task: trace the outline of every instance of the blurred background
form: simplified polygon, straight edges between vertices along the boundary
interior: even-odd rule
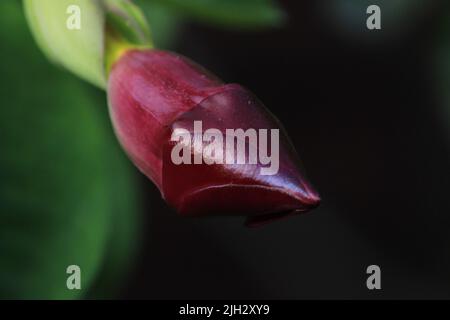
[[[155,186],[130,165],[117,143],[108,118],[105,94],[48,62],[37,48],[26,25],[20,0],[7,0],[0,3],[0,97],[0,298],[231,299],[450,299],[450,205],[448,200],[450,187],[450,2],[443,0],[395,0],[373,1],[358,0],[310,1],[280,0],[136,0],[148,16],[157,46],[184,54],[202,64],[227,82],[237,82],[252,90],[284,124],[302,159],[310,179],[321,194],[323,204],[312,212],[255,229],[244,228],[242,218],[223,218],[191,219],[179,217],[165,204]],[[68,291],[66,287],[66,267],[71,264],[81,265],[83,290]],[[381,7],[382,30],[369,31],[366,27],[366,7],[375,3]],[[366,267],[373,264],[380,265],[382,290],[369,291],[366,286]]]

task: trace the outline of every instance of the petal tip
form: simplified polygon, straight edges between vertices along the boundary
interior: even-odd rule
[[[260,227],[276,221],[285,219],[292,216],[297,215],[308,212],[318,207],[321,203],[321,199],[318,193],[310,189],[306,196],[302,195],[301,197],[295,196],[294,197],[298,202],[298,207],[290,210],[280,211],[276,211],[260,215],[252,216],[248,216],[244,224],[246,227],[253,228]]]

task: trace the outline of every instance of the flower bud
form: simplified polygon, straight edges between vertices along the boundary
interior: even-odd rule
[[[112,66],[108,86],[108,97],[111,116],[116,133],[122,145],[135,165],[158,186],[164,199],[183,216],[203,216],[212,214],[249,216],[248,225],[255,225],[295,213],[304,212],[317,206],[320,200],[318,195],[300,171],[297,155],[281,124],[252,93],[237,84],[226,84],[201,67],[186,58],[176,54],[157,50],[129,50]]]
[[[206,70],[180,55],[156,50],[132,50],[125,53],[112,67],[108,85],[108,96],[110,111],[116,133],[123,147],[136,166],[157,185],[163,196],[181,215],[196,216],[213,214],[244,215],[249,217],[248,224],[255,225],[295,213],[304,212],[318,205],[319,196],[303,176],[298,165],[298,157],[281,124],[252,93],[236,84],[225,84]],[[215,140],[221,140],[223,144],[217,144],[213,154],[207,152],[212,139],[205,141],[205,133],[214,128]],[[248,139],[259,138],[255,148],[247,146],[244,156],[238,161],[239,144],[243,146]],[[277,155],[275,170],[269,171],[267,158]],[[187,135],[183,146],[174,134],[178,131]],[[235,134],[239,128],[241,136],[230,137],[231,133]],[[185,150],[177,154],[176,148]],[[255,162],[254,155],[261,160]],[[235,140],[227,144],[225,140]],[[174,151],[178,158],[174,161]],[[254,133],[246,136],[241,133]],[[272,149],[271,155],[266,149]]]

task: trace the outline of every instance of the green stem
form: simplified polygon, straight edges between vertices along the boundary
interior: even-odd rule
[[[117,2],[117,0],[103,0],[110,5],[106,7],[107,12],[106,16],[105,33],[105,58],[104,56],[106,77],[108,77],[112,67],[126,51],[134,49],[147,49],[154,48],[147,23],[140,10],[129,2]],[[117,7],[118,3],[122,6]]]

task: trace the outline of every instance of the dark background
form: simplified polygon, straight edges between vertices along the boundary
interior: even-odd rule
[[[319,191],[323,200],[321,206],[312,212],[255,229],[246,229],[241,218],[211,218],[204,220],[180,218],[166,206],[156,188],[142,176],[141,182],[146,196],[146,212],[143,227],[144,239],[131,276],[121,293],[123,298],[229,299],[376,298],[450,298],[450,267],[449,144],[439,98],[435,91],[437,77],[432,65],[438,27],[447,19],[448,5],[443,1],[426,2],[414,15],[382,21],[382,31],[366,30],[364,11],[353,33],[346,29],[345,21],[325,10],[328,1],[280,1],[290,18],[280,29],[261,32],[231,32],[196,24],[184,24],[175,49],[207,67],[228,82],[238,82],[253,90],[286,127],[303,161],[310,179]],[[381,266],[382,290],[369,291],[366,287],[366,267],[372,264]]]

